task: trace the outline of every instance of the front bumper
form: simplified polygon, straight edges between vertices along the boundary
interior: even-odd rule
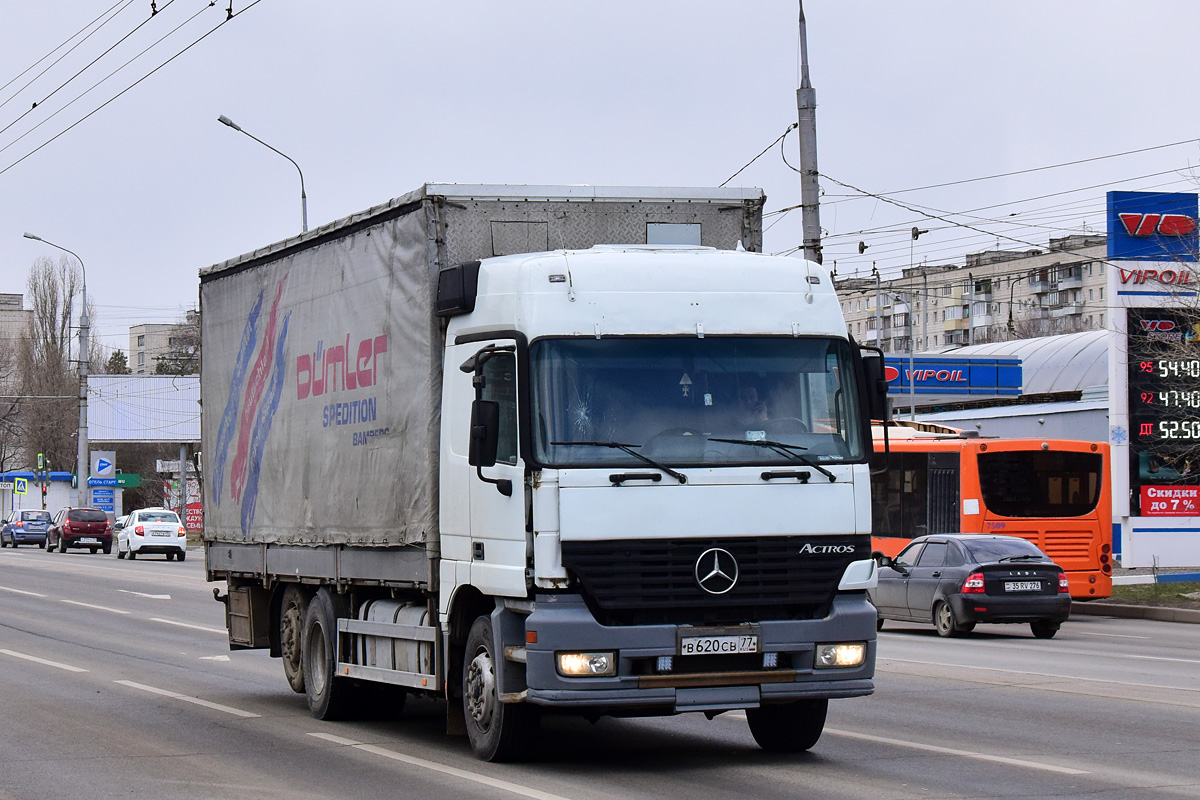
[[[953,595],[949,599],[957,621],[964,623],[1025,623],[1041,620],[1066,621],[1070,616],[1071,598],[1067,593],[1052,596],[1023,596],[1001,597],[989,595]]]
[[[525,644],[525,701],[538,705],[613,714],[670,714],[691,711],[716,711],[749,708],[807,698],[837,698],[869,695],[874,691],[875,633],[876,613],[863,592],[839,593],[828,616],[822,619],[765,621],[755,623],[760,637],[760,651],[731,669],[716,656],[679,656],[679,638],[688,626],[654,625],[619,627],[598,624],[579,595],[538,595],[533,613],[522,621],[525,635],[538,641]],[[555,666],[557,651],[616,651],[617,675],[610,677],[562,677]],[[861,665],[849,668],[813,669],[816,644],[851,641],[865,642],[867,655]],[[672,656],[677,668],[661,673],[653,666],[661,656]],[[776,653],[780,667],[762,668],[762,653]],[[505,632],[513,631],[515,620],[508,619]]]

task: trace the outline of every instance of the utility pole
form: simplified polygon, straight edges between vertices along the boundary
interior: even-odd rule
[[[883,350],[882,310],[882,301],[881,278],[878,270],[874,262],[872,270],[875,279],[876,293],[876,346]]]
[[[803,247],[806,259],[822,264],[821,232],[819,210],[819,193],[817,157],[815,111],[816,106],[815,93],[810,82],[807,53],[806,26],[802,4],[800,0],[799,29],[801,64],[801,83],[797,90],[798,132],[800,152],[800,170]]]

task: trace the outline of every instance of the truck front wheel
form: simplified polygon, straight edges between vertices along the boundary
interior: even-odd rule
[[[746,714],[750,730],[755,740],[762,749],[772,752],[800,752],[808,750],[816,744],[822,733],[826,718],[828,699],[813,699],[747,709]]]
[[[282,596],[280,618],[280,646],[285,676],[292,689],[298,693],[305,693],[305,682],[302,664],[302,637],[304,626],[306,603],[304,595],[296,585],[287,585]]]
[[[475,620],[468,635],[463,662],[462,698],[467,732],[473,750],[478,758],[491,762],[516,761],[529,751],[539,721],[536,711],[523,703],[505,704],[500,702],[496,671],[496,655],[491,620],[486,616],[480,616]]]
[[[342,609],[342,616],[349,616],[344,599],[334,594],[326,587],[322,587],[309,603],[305,616],[302,655],[303,676],[307,703],[313,717],[324,720],[343,719],[354,715],[354,687],[349,680],[336,675],[336,648],[338,609]]]

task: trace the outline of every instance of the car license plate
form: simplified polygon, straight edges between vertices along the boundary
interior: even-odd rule
[[[98,544],[99,542],[97,538],[91,537],[82,537],[77,540],[77,543],[82,544]]]
[[[726,654],[755,653],[759,652],[759,638],[757,634],[738,635],[685,637],[680,638],[680,655]]]
[[[152,531],[150,536],[159,537],[167,537],[171,536],[171,533],[166,531]]]
[[[1043,585],[1038,581],[1005,581],[1005,591],[1011,592],[1032,591],[1040,591]]]

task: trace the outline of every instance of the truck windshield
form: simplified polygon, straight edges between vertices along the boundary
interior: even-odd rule
[[[724,337],[673,338],[541,339],[531,345],[532,408],[536,459],[546,466],[643,466],[626,448],[587,443],[618,443],[669,466],[796,464],[786,448],[754,446],[761,441],[781,443],[814,463],[862,460],[864,454],[854,368],[848,343],[834,338]]]

